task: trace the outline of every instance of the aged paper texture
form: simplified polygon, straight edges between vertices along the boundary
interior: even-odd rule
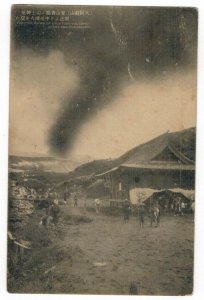
[[[190,295],[193,290],[194,239],[196,108],[197,54],[197,9],[188,7],[152,7],[13,5],[11,14],[10,95],[9,142],[8,257],[8,291],[14,293],[142,295]]]

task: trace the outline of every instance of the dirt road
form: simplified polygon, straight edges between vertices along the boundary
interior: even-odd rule
[[[193,233],[194,227],[192,215],[179,217],[167,216],[161,218],[161,223],[159,227],[150,228],[150,220],[146,217],[144,228],[140,229],[137,217],[132,217],[126,224],[122,217],[114,217],[102,215],[97,215],[91,212],[86,212],[86,215],[94,220],[89,223],[66,225],[66,229],[64,239],[57,246],[65,249],[75,249],[72,257],[64,259],[58,263],[50,270],[49,283],[51,293],[96,294],[129,294],[130,283],[134,281],[139,288],[140,294],[147,295],[177,295],[190,294],[192,290],[193,246]],[[46,283],[39,281],[35,283],[27,283],[22,292],[40,292],[40,286]],[[63,207],[63,215],[69,214],[76,215],[84,214],[83,210],[79,208]]]

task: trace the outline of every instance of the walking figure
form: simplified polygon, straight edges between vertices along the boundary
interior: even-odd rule
[[[140,228],[143,228],[144,224],[144,219],[145,209],[143,204],[140,204],[138,208],[138,212],[139,220]]]

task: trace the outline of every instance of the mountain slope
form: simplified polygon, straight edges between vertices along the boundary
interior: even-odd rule
[[[193,162],[195,161],[196,136],[196,128],[191,128],[176,132],[170,133],[166,133],[145,143],[135,147],[116,159],[110,160],[95,160],[86,164],[81,165],[67,175],[70,177],[84,176],[92,174],[99,174],[104,172],[121,164],[130,163],[135,163],[141,161],[147,161],[151,159],[154,153],[157,149],[163,145],[163,147],[168,144],[172,145],[175,149],[184,155]]]
[[[168,144],[169,144],[175,149],[193,162],[195,161],[195,153],[196,131],[194,127],[181,131],[170,133],[166,133],[145,143],[135,147],[116,159],[110,159],[94,160],[90,162],[82,164],[83,160],[81,159],[78,161],[43,156],[37,157],[15,156],[13,155],[9,157],[9,165],[10,171],[16,172],[21,171],[28,171],[61,173],[65,173],[68,179],[83,176],[87,176],[93,174],[99,174],[104,172],[119,165],[127,163],[135,163],[141,161],[147,161],[157,154],[158,150]]]

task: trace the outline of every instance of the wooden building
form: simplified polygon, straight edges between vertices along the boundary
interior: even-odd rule
[[[137,188],[141,190],[141,188],[157,190],[172,189],[180,188],[186,190],[194,190],[195,182],[195,159],[194,161],[195,152],[193,146],[194,141],[191,140],[195,135],[195,129],[193,128],[177,133],[166,133],[154,139],[131,150],[122,156],[120,159],[122,163],[115,167],[101,174],[96,175],[96,177],[104,179],[104,184],[107,196],[108,196],[112,199],[121,199],[130,198],[130,190]]]

